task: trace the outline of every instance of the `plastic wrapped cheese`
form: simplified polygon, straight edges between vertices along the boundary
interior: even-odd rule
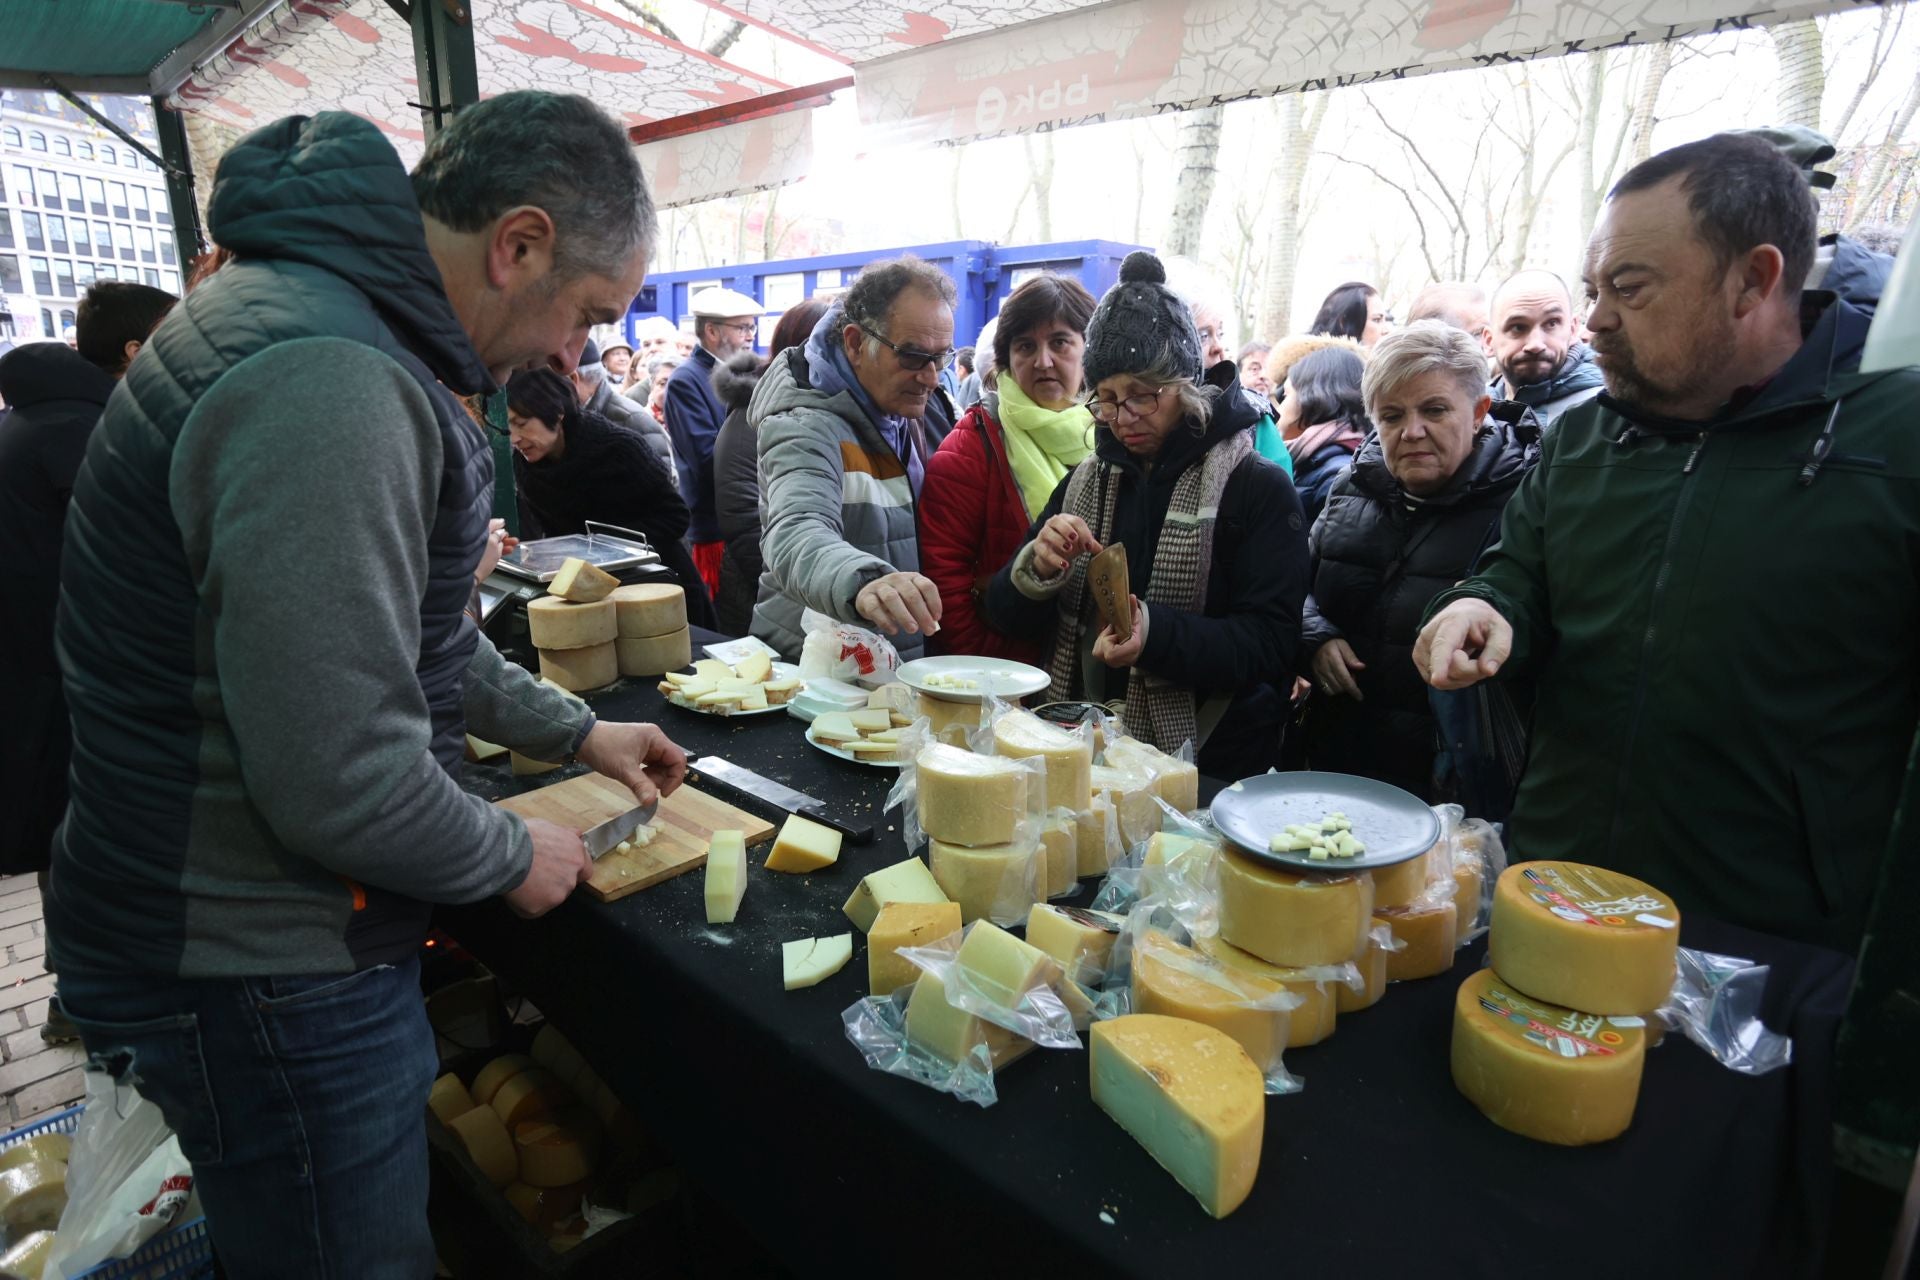
[[[1372,1007],[1383,997],[1388,982],[1389,944],[1393,939],[1390,928],[1377,925],[1369,929],[1361,951],[1355,962],[1362,977],[1363,987],[1357,990],[1345,985],[1336,986],[1334,993],[1336,1010],[1343,1015]]]
[[[1376,922],[1387,926],[1402,948],[1387,953],[1386,972],[1389,982],[1411,981],[1447,972],[1453,964],[1457,924],[1454,905],[1449,893],[1408,906],[1380,911],[1375,918]]]
[[[960,905],[964,923],[985,920],[1011,925],[1024,921],[1032,904],[1044,899],[1044,861],[1038,841],[1028,840],[985,846],[956,845],[936,838],[929,841],[929,867],[935,880],[949,899]]]
[[[1658,1009],[1674,985],[1680,914],[1671,898],[1641,881],[1610,871],[1574,863],[1537,860],[1510,866],[1496,882],[1489,940],[1489,961],[1504,980],[1536,1000],[1605,1015],[1639,1015]]]
[[[1530,999],[1489,969],[1479,970],[1462,983],[1456,996],[1451,1054],[1452,1075],[1458,1089],[1495,1124],[1535,1140],[1563,1145],[1584,1145],[1608,1140],[1626,1131],[1633,1118],[1644,1060],[1645,1034],[1639,1017],[1606,1017]]]
[[[1238,1043],[1264,1075],[1278,1068],[1288,1040],[1290,1011],[1300,1003],[1277,982],[1248,972],[1214,964],[1197,951],[1174,942],[1164,934],[1149,930],[1139,935],[1130,958],[1131,1011],[1180,1018],[1217,1028]]]
[[[1049,899],[1073,893],[1078,886],[1078,827],[1075,815],[1056,811],[1041,819],[1039,831],[1044,872],[1044,884],[1040,895]]]
[[[1358,951],[1372,913],[1372,884],[1369,875],[1294,874],[1259,863],[1228,849],[1218,860],[1221,884],[1219,933],[1222,939],[1275,965],[1290,966],[1339,964],[1349,961]]]
[[[535,647],[541,650],[565,651],[611,644],[618,636],[616,606],[610,599],[589,603],[576,603],[552,596],[541,596],[527,603],[527,615],[531,638]]]
[[[1028,815],[1030,769],[1008,759],[978,755],[940,742],[921,749],[915,760],[919,826],[932,839],[959,846],[991,846],[1009,844]]]
[[[1195,947],[1217,964],[1277,983],[1302,1002],[1288,1013],[1286,1048],[1301,1048],[1320,1043],[1334,1034],[1337,1024],[1337,993],[1347,988],[1331,968],[1308,969],[1272,965],[1213,936],[1195,938]]]
[[[1065,809],[1076,813],[1087,808],[1091,800],[1092,745],[1089,735],[1071,732],[1045,722],[1028,711],[1016,710],[1001,713],[992,723],[995,754],[1010,758],[1039,757],[1046,762],[1046,807]]]
[[[65,1163],[70,1159],[72,1139],[69,1134],[58,1132],[43,1132],[13,1143],[0,1150],[0,1171],[31,1162]]]
[[[1096,798],[1103,798],[1113,807],[1118,818],[1124,849],[1143,842],[1160,828],[1160,812],[1155,803],[1157,796],[1152,776],[1142,770],[1097,766],[1090,772],[1091,785]]]
[[[539,649],[539,663],[541,675],[564,689],[577,692],[602,688],[617,681],[620,677],[617,644],[610,640],[598,645],[560,650]]]
[[[691,661],[692,649],[690,631],[684,627],[676,631],[653,637],[618,637],[614,640],[619,674],[628,677],[649,677],[680,669]]]
[[[976,701],[960,701],[933,697],[916,693],[913,702],[913,716],[928,719],[933,732],[944,739],[949,730],[962,730],[961,740],[964,741],[964,731],[979,728],[985,715],[984,705]]]
[[[20,1277],[24,1280],[41,1280],[51,1256],[56,1232],[50,1229],[31,1232],[14,1240],[10,1247],[0,1254],[0,1275]]]
[[[1383,867],[1376,866],[1370,871],[1374,884],[1374,906],[1376,911],[1383,908],[1407,906],[1422,897],[1426,891],[1434,863],[1435,852],[1430,849],[1425,853],[1398,863]]]
[[[658,637],[685,630],[688,624],[684,589],[678,585],[666,583],[643,583],[618,587],[609,596],[616,613],[617,635],[628,638]],[[690,658],[672,668],[686,665]]]
[[[923,947],[958,931],[964,926],[960,906],[952,902],[926,903],[895,902],[883,907],[872,923],[867,936],[869,988],[870,996],[883,996],[914,982],[920,974],[919,968],[897,954],[904,947]]]
[[[1125,850],[1119,835],[1117,819],[1111,804],[1105,797],[1096,796],[1087,810],[1076,814],[1076,865],[1078,878],[1103,877]]]
[[[947,1063],[959,1063],[969,1058],[982,1044],[995,1071],[1031,1051],[1034,1043],[951,1004],[941,977],[923,971],[912,987],[903,1024],[908,1043]]]
[[[1036,903],[1028,915],[1025,932],[1027,941],[1054,959],[1071,980],[1087,986],[1097,986],[1103,980],[1115,940],[1124,919],[1110,914]]]
[[[1198,769],[1194,764],[1164,752],[1151,745],[1132,738],[1120,737],[1106,747],[1104,758],[1106,765],[1149,776],[1155,795],[1183,813],[1198,809]]]

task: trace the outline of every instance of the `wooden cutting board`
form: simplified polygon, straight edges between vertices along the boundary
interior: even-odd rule
[[[587,886],[600,901],[612,901],[705,865],[711,833],[724,829],[740,829],[749,848],[774,836],[773,824],[684,784],[661,802],[651,825],[657,831],[652,843],[627,853],[610,852],[597,860]],[[594,772],[496,802],[499,806],[525,816],[583,830],[634,808],[633,794],[622,785]]]

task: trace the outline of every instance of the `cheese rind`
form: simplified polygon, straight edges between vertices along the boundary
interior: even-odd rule
[[[1638,1015],[1654,1011],[1667,999],[1674,981],[1680,914],[1668,896],[1641,881],[1614,872],[1568,862],[1539,861],[1513,864],[1496,881],[1489,937],[1489,960],[1504,980],[1537,1000],[1606,1015]]]
[[[840,971],[851,958],[852,935],[848,933],[824,938],[797,939],[782,944],[782,967],[784,988],[789,991],[812,986]]]
[[[1208,1025],[1230,1036],[1265,1074],[1278,1066],[1287,1043],[1290,1010],[1276,1007],[1285,993],[1280,983],[1246,972],[1212,964],[1202,953],[1174,942],[1165,935],[1150,930],[1141,936],[1131,955],[1131,1010],[1143,1014],[1160,1014]]]
[[[1246,1199],[1258,1173],[1265,1118],[1264,1080],[1260,1070],[1232,1038],[1212,1027],[1160,1015],[1132,1014],[1093,1024],[1089,1031],[1092,1099],[1137,1140],[1215,1219],[1228,1215]]]
[[[1563,1145],[1582,1145],[1610,1140],[1627,1130],[1633,1117],[1644,1060],[1645,1035],[1636,1018],[1614,1019],[1530,999],[1490,969],[1479,970],[1463,982],[1456,996],[1451,1053],[1452,1075],[1458,1089],[1497,1125],[1535,1140]]]
[[[1374,910],[1410,905],[1426,892],[1430,867],[1430,852],[1386,867],[1375,867],[1371,871],[1374,883]]]
[[[476,1104],[457,1075],[448,1073],[434,1081],[429,1093],[428,1106],[443,1124],[448,1124],[455,1118],[474,1108]]]
[[[494,1095],[490,1104],[494,1112],[508,1129],[526,1121],[545,1117],[575,1101],[573,1093],[548,1069],[536,1065],[505,1081]]]
[[[1336,1031],[1338,1012],[1337,993],[1346,989],[1342,983],[1332,978],[1312,976],[1301,968],[1272,965],[1214,936],[1195,938],[1195,947],[1210,959],[1224,967],[1276,982],[1285,990],[1299,997],[1302,1003],[1287,1015],[1286,1048],[1303,1048],[1322,1042]]]
[[[1367,874],[1336,876],[1288,873],[1255,862],[1232,850],[1224,850],[1218,862],[1221,885],[1220,938],[1277,966],[1312,966],[1347,963],[1357,952],[1372,911],[1372,885]]]
[[[797,874],[810,872],[836,863],[841,852],[842,836],[839,831],[796,814],[787,817],[764,865],[767,870]]]
[[[620,678],[617,644],[610,640],[593,646],[559,650],[539,649],[539,663],[542,676],[565,689],[575,692],[597,689],[613,684]]]
[[[492,1107],[481,1105],[457,1117],[448,1126],[475,1164],[496,1188],[503,1188],[516,1179],[518,1169],[518,1159],[510,1132]]]
[[[895,902],[940,903],[950,900],[930,872],[925,862],[917,858],[908,859],[865,875],[843,906],[843,912],[864,933],[871,929],[878,914],[885,906]]]
[[[494,1097],[506,1081],[537,1064],[529,1055],[514,1053],[499,1056],[490,1061],[476,1075],[469,1095],[476,1105],[485,1106],[490,1105]]]
[[[960,905],[965,923],[987,920],[1013,925],[1024,920],[1031,905],[1044,899],[1041,847],[1036,840],[977,847],[951,844],[936,838],[929,841],[929,866],[933,877],[948,898]]]
[[[993,732],[996,754],[1009,758],[1041,758],[1046,762],[1046,807],[1080,812],[1091,802],[1092,745],[1090,739],[1048,724],[1029,712],[1016,710],[1002,714],[994,721]]]
[[[642,583],[617,587],[609,596],[616,611],[617,634],[622,637],[637,638],[665,635],[687,628],[687,620],[684,589],[673,583]]]
[[[1119,924],[1119,918],[1102,913],[1077,910],[1070,911],[1037,902],[1030,910],[1025,929],[1026,941],[1055,960],[1073,981],[1089,986],[1097,986],[1104,978],[1118,932],[1104,927],[1105,923]]]
[[[618,670],[622,676],[635,677],[658,676],[685,666],[690,661],[692,651],[690,631],[684,628],[656,637],[616,637],[615,645]]]
[[[0,1171],[33,1162],[65,1163],[71,1158],[72,1136],[59,1132],[43,1132],[13,1143],[0,1151]]]
[[[917,800],[920,826],[930,838],[953,845],[976,846],[1004,845],[1012,841],[1021,821],[1028,815],[1029,769],[1004,758],[977,755],[940,742],[924,747],[915,759]]]
[[[980,726],[984,716],[984,704],[976,701],[960,701],[932,697],[916,692],[913,704],[913,714],[918,718],[927,718],[934,733],[940,735],[951,729],[971,730]]]
[[[615,607],[611,602],[575,603],[552,596],[543,596],[527,602],[527,615],[532,642],[537,649],[561,651],[611,644],[618,635]]]
[[[30,1161],[0,1172],[0,1220],[10,1237],[17,1238],[34,1232],[56,1229],[67,1201],[66,1180],[68,1166],[65,1162],[47,1161]]]
[[[1386,974],[1390,982],[1408,981],[1434,976],[1449,970],[1453,962],[1457,928],[1454,906],[1451,899],[1380,911],[1374,921],[1388,926],[1396,940],[1404,944],[1400,949],[1388,952],[1386,958]]]
[[[548,595],[577,603],[591,603],[605,600],[620,584],[616,577],[578,557],[567,557],[548,586]]]
[[[736,829],[714,831],[710,839],[703,886],[706,919],[709,924],[734,922],[748,885],[747,864],[743,833]]]
[[[959,931],[963,924],[959,905],[951,902],[927,903],[896,902],[881,908],[868,933],[869,994],[878,997],[915,982],[922,970],[897,954],[901,949],[924,947]]]

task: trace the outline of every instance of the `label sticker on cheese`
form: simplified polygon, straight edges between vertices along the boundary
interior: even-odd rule
[[[1677,928],[1677,908],[1649,886],[1632,878],[1598,868],[1569,863],[1545,862],[1526,864],[1520,868],[1529,896],[1562,918],[1572,922],[1610,928],[1630,927],[1637,924],[1661,928]]]

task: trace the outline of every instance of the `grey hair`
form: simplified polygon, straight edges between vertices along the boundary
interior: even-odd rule
[[[871,263],[863,269],[841,302],[844,324],[860,325],[868,334],[865,341],[867,358],[877,359],[881,348],[871,333],[885,333],[892,308],[899,297],[910,290],[918,290],[937,298],[950,309],[957,305],[957,290],[951,279],[934,264],[909,256]]]
[[[527,205],[543,209],[555,225],[555,284],[588,275],[618,277],[637,252],[651,258],[658,236],[658,217],[635,151],[625,131],[587,98],[524,89],[487,99],[463,110],[432,140],[411,178],[421,211],[458,232],[481,232],[510,209]]]
[[[590,364],[582,364],[577,367],[576,371],[583,381],[592,384],[597,384],[604,380],[607,372],[603,363],[597,362]]]
[[[1488,391],[1488,362],[1481,344],[1469,334],[1438,320],[1417,321],[1382,338],[1368,357],[1360,391],[1368,414],[1377,418],[1377,401],[1411,379],[1437,372],[1448,374],[1475,402]]]
[[[1203,430],[1210,422],[1222,389],[1212,384],[1199,383],[1177,371],[1174,366],[1174,354],[1169,343],[1163,347],[1159,356],[1151,365],[1137,370],[1125,370],[1122,375],[1154,386],[1173,388],[1179,401],[1183,417]]]

